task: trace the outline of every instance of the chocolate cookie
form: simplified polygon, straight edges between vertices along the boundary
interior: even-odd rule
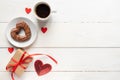
[[[13,28],[11,31],[11,37],[15,40],[21,42],[23,42],[29,40],[31,36],[31,31],[27,23],[23,21],[20,22],[16,24],[16,28]],[[20,35],[19,34],[22,29],[25,31],[25,35],[24,36]]]

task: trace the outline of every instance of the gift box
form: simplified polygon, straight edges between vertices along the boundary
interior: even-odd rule
[[[23,50],[19,49],[18,49],[15,54],[11,59],[6,67],[6,70],[16,74],[16,75],[20,77],[28,66],[31,61],[32,63],[33,58],[29,56],[29,54]]]

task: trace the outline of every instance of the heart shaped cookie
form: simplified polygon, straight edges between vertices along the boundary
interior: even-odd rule
[[[31,31],[27,23],[23,21],[20,22],[16,24],[16,28],[13,28],[11,31],[11,37],[15,40],[21,42],[23,42],[29,40],[31,36]],[[22,29],[24,30],[25,34],[26,35],[19,35],[19,34]]]
[[[51,71],[52,67],[50,64],[43,64],[41,60],[36,60],[34,64],[35,69],[39,77],[40,76],[41,76]]]

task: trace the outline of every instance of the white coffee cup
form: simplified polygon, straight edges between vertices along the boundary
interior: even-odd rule
[[[47,19],[49,18],[51,13],[51,9],[48,3],[46,2],[41,1],[41,2],[36,3],[33,10],[34,10],[34,14],[37,19],[41,21],[49,20]]]

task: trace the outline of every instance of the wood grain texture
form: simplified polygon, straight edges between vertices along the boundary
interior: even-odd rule
[[[38,28],[45,26],[48,28],[48,31],[44,34],[39,30],[37,39],[33,45],[25,49],[31,54],[37,52],[42,52],[40,53],[48,54],[56,58],[59,63],[58,66],[47,57],[43,56],[39,56],[35,57],[33,61],[25,72],[23,76],[20,78],[16,77],[16,80],[58,80],[56,79],[65,80],[120,80],[120,75],[119,77],[120,71],[120,30],[120,5],[119,7],[120,1],[118,0],[43,0],[48,2],[51,6],[52,10],[51,16],[47,24],[40,23],[34,16],[33,5],[34,7],[35,3],[39,2],[39,0],[2,0],[0,3],[0,38],[0,73],[0,80],[10,80],[10,73],[6,72],[5,68],[11,57],[14,55],[15,51],[11,55],[7,50],[8,47],[12,46],[7,40],[5,35],[7,31],[6,32],[6,28],[8,24],[13,18],[20,17],[24,17],[28,18],[33,21]],[[35,71],[33,65],[34,65],[34,61],[38,59],[40,59],[45,63],[49,63],[53,65],[53,68],[51,72],[46,75],[39,77],[37,75],[34,71]],[[32,12],[30,14],[26,14],[25,9],[27,7],[32,9]]]
[[[53,72],[49,73],[46,75],[40,77],[39,78],[35,72],[25,72],[23,76],[20,78],[16,77],[16,80],[22,80],[20,79],[25,80],[34,80],[32,79],[37,80],[50,80],[48,79],[54,80],[58,79],[59,80],[82,80],[80,79],[85,80],[114,80],[112,79],[119,80],[120,79],[120,75],[119,77],[120,72],[76,72],[78,73],[74,72]],[[9,73],[5,72],[1,72],[0,75],[1,75],[0,78],[2,80],[9,80],[10,78],[10,77]]]
[[[74,71],[72,72],[76,71],[76,72],[78,71],[83,72],[96,71],[94,72],[99,71],[97,72],[101,71],[110,72],[108,71],[113,72],[111,71],[115,72],[120,71],[120,67],[118,66],[120,66],[119,61],[120,63],[120,50],[119,48],[115,49],[107,48],[106,49],[102,48],[98,49],[100,48],[91,48],[93,49],[85,48],[65,48],[67,49],[63,48],[32,48],[27,51],[31,54],[35,53],[39,53],[48,54],[54,57],[58,61],[58,65],[57,65],[51,60],[47,57],[45,56],[40,56],[34,57],[34,61],[32,62],[27,70],[28,71],[35,71],[34,68],[34,64],[35,60],[39,59],[43,61],[45,63],[49,63],[53,65],[53,71]],[[5,71],[5,68],[10,59],[14,54],[14,53],[10,55],[7,50],[7,48],[3,48],[1,49],[0,50],[0,51],[2,55],[1,57],[0,55],[0,71]],[[4,63],[1,62],[5,61],[4,62]]]
[[[97,0],[99,1],[93,0],[91,1],[87,0],[81,1],[83,0],[70,0],[72,1],[64,0],[56,0],[58,1],[52,0],[43,0],[46,1],[51,5],[52,11],[52,20],[49,22],[100,22],[112,22],[118,20],[120,20],[119,17],[120,17],[120,13],[119,9],[120,9],[119,5],[120,1],[118,0]],[[32,9],[32,13],[29,15],[26,14],[24,9],[26,8],[24,7],[29,7],[33,9],[33,7],[35,4],[36,3],[40,1],[38,0],[29,0],[23,1],[25,0],[20,0],[14,1],[16,0],[7,1],[9,0],[3,0],[5,1],[1,1],[0,6],[1,4],[0,11],[1,9],[1,14],[3,14],[4,15],[0,15],[0,22],[8,22],[13,18],[20,16],[23,16],[31,18],[31,20],[35,20],[33,13],[33,11]]]
[[[117,34],[120,34],[120,24],[118,23],[100,23],[89,24],[75,23],[50,23],[45,25],[48,26],[48,31],[44,34],[40,31],[42,30],[38,30],[38,37],[34,44],[30,47],[120,47],[120,35]],[[7,47],[11,45],[7,42],[6,35],[5,35],[7,23],[0,23],[0,26],[3,26],[0,29],[0,35],[2,38],[0,40],[0,46],[3,47]],[[36,24],[39,29],[41,28]]]

